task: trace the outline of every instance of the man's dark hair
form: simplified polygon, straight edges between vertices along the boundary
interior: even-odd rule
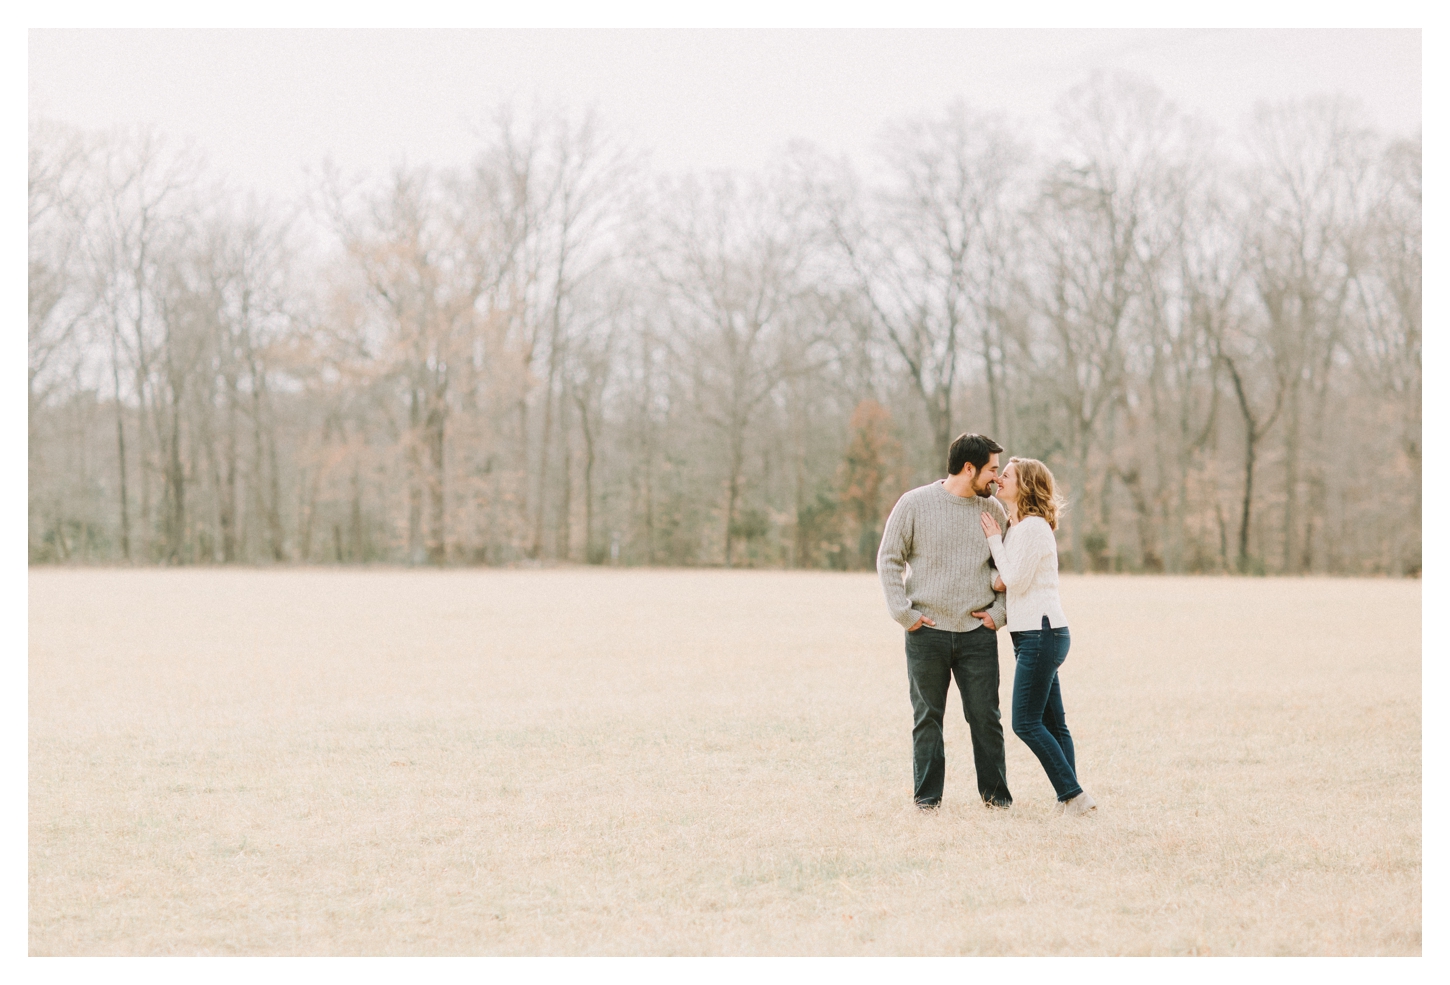
[[[948,470],[950,475],[958,475],[966,464],[971,463],[977,472],[988,463],[992,454],[1002,453],[1003,448],[991,439],[983,435],[974,433],[964,433],[956,438],[952,443],[949,450]]]

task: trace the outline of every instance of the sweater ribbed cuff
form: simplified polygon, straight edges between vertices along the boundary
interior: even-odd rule
[[[992,618],[994,624],[998,630],[1005,628],[1007,621],[1005,600],[1005,596],[1000,596],[987,611]]]

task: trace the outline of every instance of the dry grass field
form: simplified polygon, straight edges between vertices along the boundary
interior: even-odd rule
[[[32,955],[231,954],[1017,954],[1412,955],[1421,953],[1421,591],[1418,581],[1066,577],[1062,586],[1074,643],[1061,675],[1083,783],[1101,804],[1096,818],[1053,819],[1051,786],[1024,744],[1007,735],[1012,811],[989,811],[976,802],[968,734],[952,687],[945,809],[923,817],[910,808],[910,712],[900,629],[888,620],[874,575],[735,571],[34,570],[29,575],[29,945]],[[1002,633],[1004,725],[1010,705],[1011,646]]]

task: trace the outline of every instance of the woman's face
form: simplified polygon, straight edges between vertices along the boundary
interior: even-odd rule
[[[1015,465],[1009,464],[1000,473],[997,480],[997,498],[1006,502],[1014,502],[1017,498],[1017,485]]]

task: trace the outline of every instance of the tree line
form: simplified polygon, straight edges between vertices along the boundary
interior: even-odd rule
[[[324,166],[303,202],[260,201],[210,177],[197,152],[146,129],[87,134],[33,118],[29,136],[29,546],[31,562],[505,564],[541,561],[871,569],[884,519],[901,491],[944,474],[946,446],[960,431],[978,431],[1053,468],[1071,504],[1058,535],[1067,571],[1418,574],[1421,561],[1421,140],[1378,133],[1341,97],[1262,106],[1233,138],[1206,126],[1141,79],[1098,75],[1063,95],[1052,140],[1036,148],[1007,122],[954,102],[938,114],[888,125],[866,165],[794,144],[756,173],[657,174],[592,113],[500,108],[477,133],[477,153],[466,167],[398,166],[383,178],[351,178]]]

